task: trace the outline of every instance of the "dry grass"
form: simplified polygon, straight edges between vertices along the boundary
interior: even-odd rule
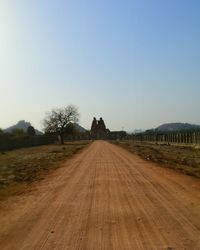
[[[200,178],[200,146],[188,145],[171,145],[161,144],[159,145],[147,142],[123,141],[111,141],[114,143],[124,148],[129,150],[129,151],[138,155],[144,159],[155,162],[162,166],[174,169],[183,173]]]
[[[89,144],[89,141],[83,141],[77,142],[68,143],[64,145],[51,145],[34,147],[30,148],[26,148],[4,152],[0,152],[0,200],[11,195],[21,193],[19,192],[23,191],[28,188],[33,181],[42,179],[45,177],[46,173],[58,167],[60,162],[70,157],[82,149]]]

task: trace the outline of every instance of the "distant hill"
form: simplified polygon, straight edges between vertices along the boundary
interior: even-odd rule
[[[24,120],[21,120],[17,122],[18,123],[5,129],[2,131],[9,133],[13,131],[11,130],[17,129],[15,128],[20,129],[21,129],[25,132],[26,132],[28,127],[31,126],[31,123]],[[83,133],[87,131],[87,130],[78,124],[76,123],[73,124],[75,128],[78,132]],[[44,134],[40,131],[36,129],[35,128],[36,134],[37,135],[41,135]]]
[[[79,133],[83,133],[87,131],[87,130],[78,124],[76,123],[73,124],[75,128]]]
[[[17,129],[21,129],[25,132],[27,132],[27,128],[32,125],[30,124],[32,123],[28,122],[24,121],[26,120],[21,120],[17,122],[18,123],[5,129],[2,131],[9,133],[13,131],[11,130]],[[40,131],[36,129],[35,128],[36,135],[41,135],[44,134]]]
[[[160,126],[156,128],[156,130],[164,132],[176,131],[189,130],[200,129],[200,125],[195,125],[187,123],[165,123],[167,124],[160,125]]]
[[[144,132],[144,130],[140,129],[134,129],[132,133],[135,134],[139,134]]]

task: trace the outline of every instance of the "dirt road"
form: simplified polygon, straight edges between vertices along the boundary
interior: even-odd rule
[[[66,162],[62,168],[58,169],[50,176],[37,185],[37,189],[30,193],[11,199],[0,205],[0,249],[22,250],[41,249],[66,249],[93,250],[102,249],[106,250],[165,249],[200,249],[200,181],[192,177],[185,176],[168,169],[161,168],[143,160],[121,148],[103,141],[96,141],[90,147]]]

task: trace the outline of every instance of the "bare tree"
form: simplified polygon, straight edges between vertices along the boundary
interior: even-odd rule
[[[79,118],[79,115],[78,108],[73,105],[68,105],[68,106],[63,108],[53,109],[51,112],[47,113],[46,117],[44,120],[44,124],[45,132],[48,133],[57,133],[59,140],[61,144],[64,144],[64,134],[67,127],[69,123],[74,122],[78,122]]]

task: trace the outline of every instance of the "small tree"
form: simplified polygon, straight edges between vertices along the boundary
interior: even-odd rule
[[[45,133],[56,133],[58,136],[59,140],[61,144],[64,144],[64,135],[65,131],[70,123],[73,122],[78,122],[79,118],[78,108],[73,105],[68,105],[68,106],[63,108],[53,109],[51,112],[47,113],[45,120],[44,118],[44,123]]]
[[[36,132],[35,134],[35,130],[33,126],[29,126],[27,129],[27,135],[30,136],[35,136]]]

